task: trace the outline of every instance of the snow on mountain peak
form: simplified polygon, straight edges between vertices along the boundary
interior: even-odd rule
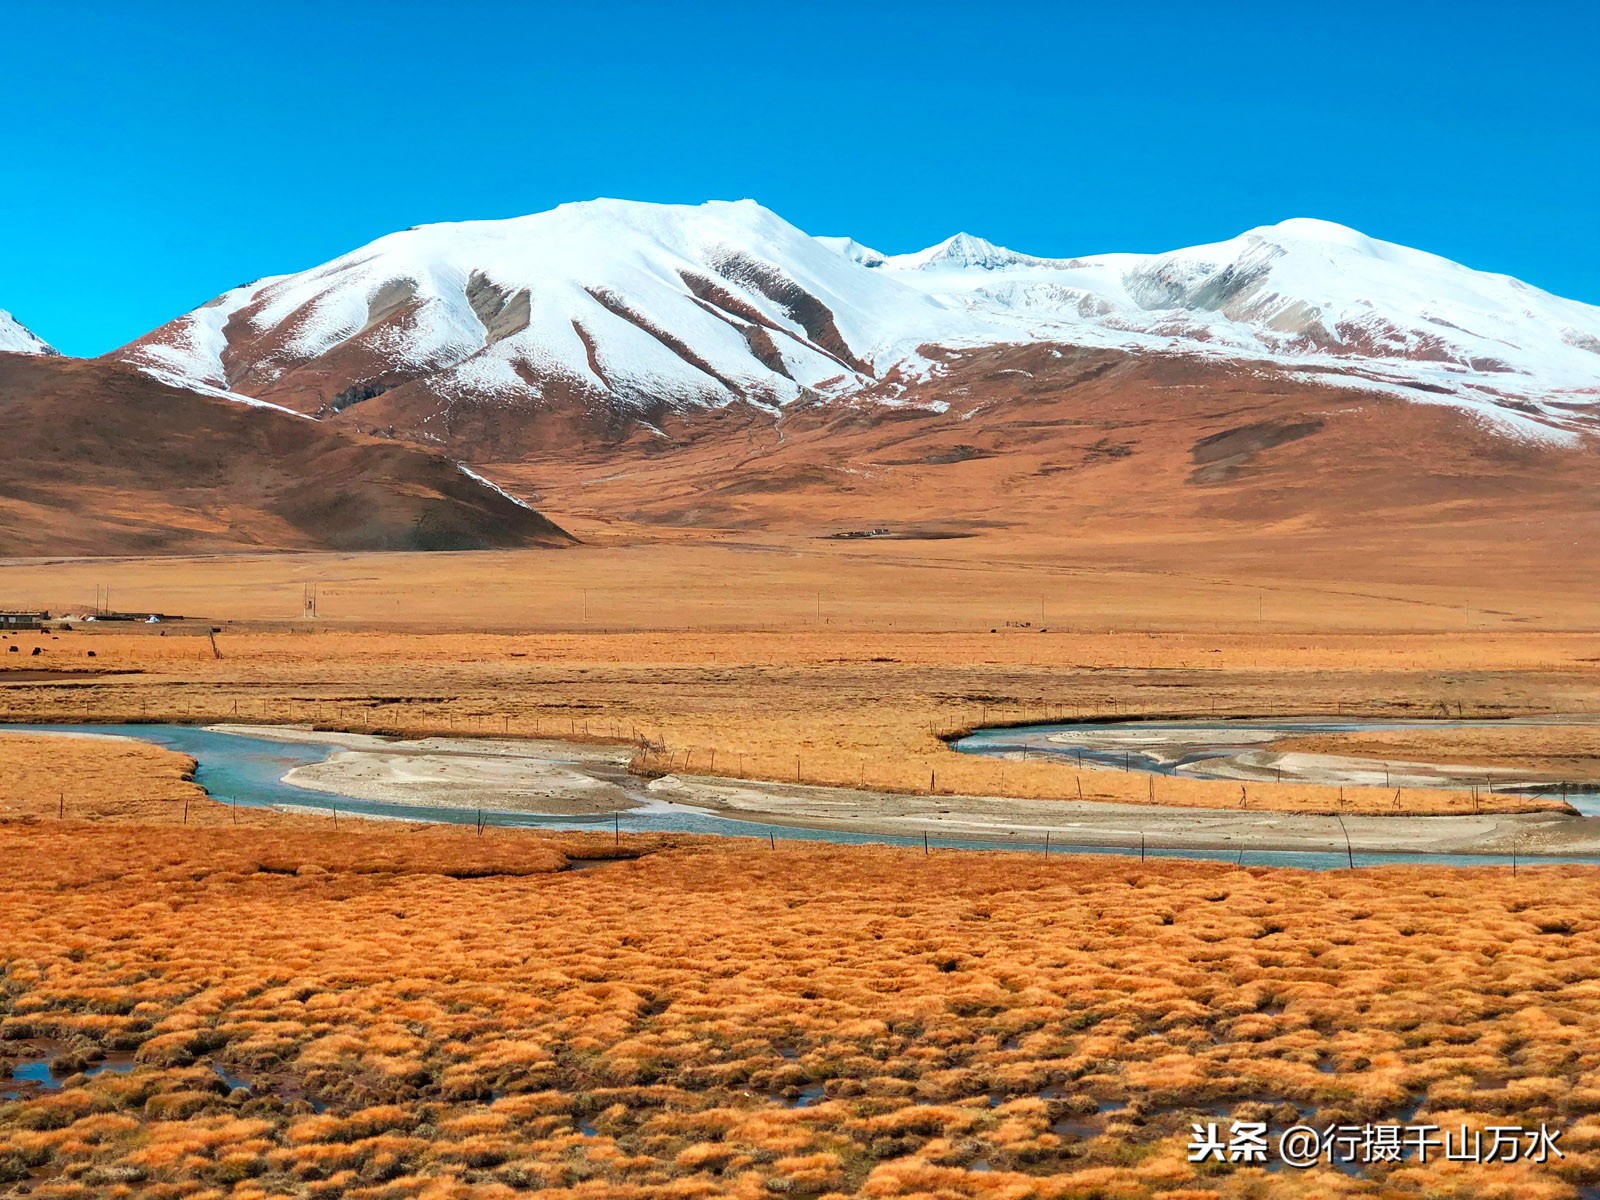
[[[1226,241],[1157,254],[1108,254],[1062,261],[1012,254],[1003,266],[956,267],[950,255],[939,270],[920,269],[932,251],[888,260],[911,267],[901,277],[947,303],[1013,322],[1020,335],[1162,353],[1172,352],[1272,361],[1357,377],[1392,395],[1477,408],[1496,423],[1536,437],[1587,425],[1600,415],[1600,308],[1552,296],[1505,276],[1476,271],[1439,256],[1373,238],[1334,222],[1297,218],[1245,232]]]
[[[961,232],[929,248],[913,253],[888,257],[883,264],[891,269],[904,271],[921,270],[972,269],[990,271],[1021,265],[1038,265],[1048,261],[1017,253],[981,238]]]
[[[0,352],[54,355],[56,351],[24,326],[6,311],[0,309]]]
[[[1250,231],[1254,235],[1278,237],[1300,241],[1342,245],[1365,251],[1372,249],[1378,244],[1366,235],[1352,228],[1335,222],[1310,217],[1295,217]]]

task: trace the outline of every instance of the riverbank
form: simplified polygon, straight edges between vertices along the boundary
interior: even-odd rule
[[[1388,761],[1425,761],[1436,768],[1462,774],[1476,773],[1514,774],[1586,784],[1600,784],[1600,716],[1541,719],[1536,725],[1516,720],[1476,725],[1445,725],[1439,728],[1377,729],[1311,735],[1282,741],[1275,748],[1281,752],[1323,754]]]

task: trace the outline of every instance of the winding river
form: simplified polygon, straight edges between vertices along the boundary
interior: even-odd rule
[[[498,809],[482,809],[482,819],[493,826],[571,830],[615,829],[624,833],[677,833],[857,844],[887,844],[938,849],[977,849],[1059,854],[1085,853],[1220,860],[1245,864],[1330,869],[1349,865],[1344,847],[1331,845],[1328,850],[1223,849],[1077,843],[1070,836],[1070,822],[1046,843],[1041,831],[1015,830],[990,836],[924,836],[768,823],[723,816],[689,804],[672,802],[649,790],[646,781],[626,775],[623,790],[637,808],[598,816],[555,816]],[[405,821],[473,824],[481,818],[477,808],[379,801],[301,787],[284,779],[296,769],[324,762],[341,748],[318,740],[299,740],[290,728],[271,738],[176,724],[128,724],[124,725],[0,725],[0,732],[127,737],[165,747],[195,759],[195,781],[220,803]],[[1147,770],[1193,770],[1198,762],[1217,760],[1240,746],[1226,737],[1227,725],[1184,723],[1185,735],[1202,728],[1214,744],[1206,751],[1189,751],[1170,761],[1170,751],[1149,743],[1140,749],[1074,744],[1066,734],[1104,736],[1108,726],[1052,726],[978,732],[956,746],[962,752],[1012,754],[1022,750],[1073,757],[1081,750],[1086,761],[1121,767],[1136,761]],[[1510,855],[1356,851],[1356,865],[1415,863],[1470,866],[1510,864]],[[1600,864],[1600,855],[1540,855],[1538,861]],[[1328,725],[1319,722],[1318,728],[1355,729],[1379,725]]]

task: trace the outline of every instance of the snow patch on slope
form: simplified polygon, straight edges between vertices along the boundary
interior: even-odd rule
[[[175,385],[227,391],[227,373],[223,364],[223,354],[229,346],[225,331],[234,314],[248,303],[256,292],[274,281],[264,280],[236,288],[216,298],[165,328],[167,334],[162,340],[140,339],[119,353],[120,357]]]
[[[214,398],[257,408],[271,410],[305,420],[317,419],[296,410],[243,394],[196,381],[179,373],[147,365],[143,369],[145,374],[159,382],[175,388],[191,391]]]
[[[54,355],[56,351],[19,322],[8,312],[0,309],[0,352]]]
[[[458,463],[457,466],[461,473],[483,486],[497,493],[515,505],[531,512],[536,510],[530,505],[524,501],[480,474],[463,465]]]

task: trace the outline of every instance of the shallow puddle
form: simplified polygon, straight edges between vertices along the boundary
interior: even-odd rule
[[[799,1108],[813,1106],[822,1102],[826,1096],[824,1086],[820,1084],[811,1084],[796,1090],[794,1095],[789,1094],[792,1089],[768,1093],[769,1100],[788,1108]]]
[[[9,1078],[0,1084],[0,1100],[20,1100],[32,1095],[60,1090],[70,1078],[79,1075],[90,1078],[106,1073],[125,1074],[133,1070],[135,1063],[132,1053],[115,1051],[85,1063],[80,1055],[72,1054],[67,1044],[55,1039],[40,1038],[12,1043],[8,1047],[22,1058],[11,1066]],[[62,1065],[62,1059],[69,1059],[68,1065]]]

